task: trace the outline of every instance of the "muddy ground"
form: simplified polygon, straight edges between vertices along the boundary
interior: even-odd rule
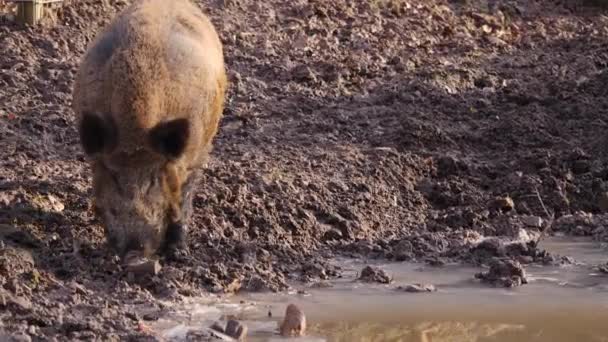
[[[515,238],[555,232],[604,238],[608,203],[608,115],[608,18],[604,9],[579,1],[540,1],[340,0],[233,0],[199,1],[221,33],[231,82],[227,106],[213,154],[196,195],[190,259],[179,263],[165,263],[158,276],[133,279],[121,269],[116,258],[105,250],[103,230],[90,211],[90,179],[70,109],[72,80],[87,43],[129,1],[119,0],[65,0],[64,6],[37,28],[23,28],[5,15],[0,23],[0,329],[24,340],[153,339],[142,324],[154,316],[141,317],[130,309],[132,304],[145,303],[159,310],[184,296],[235,291],[282,291],[294,280],[308,284],[341,274],[331,263],[332,255],[424,261],[440,266],[444,262],[486,263],[500,251],[474,247],[481,235]],[[520,262],[558,262],[557,258],[525,244],[506,253]]]

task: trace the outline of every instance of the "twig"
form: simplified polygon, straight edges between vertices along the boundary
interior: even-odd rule
[[[548,226],[543,230],[541,232],[536,242],[536,247],[544,237],[547,231],[548,232],[552,227],[554,218],[554,214],[550,214],[545,205],[539,192],[538,188],[535,188],[535,193],[537,198],[540,203],[543,210],[544,211],[548,221]]]
[[[538,188],[535,188],[535,194],[541,205],[547,217],[550,218],[553,216],[551,215],[550,215],[540,195]]]

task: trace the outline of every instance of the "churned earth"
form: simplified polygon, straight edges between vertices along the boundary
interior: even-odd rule
[[[510,258],[520,264],[573,262],[538,249],[535,242],[544,235],[558,232],[608,240],[608,133],[608,18],[606,10],[588,1],[378,0],[231,0],[197,1],[215,23],[222,39],[231,83],[224,117],[213,153],[196,194],[189,259],[178,263],[163,262],[159,275],[132,278],[105,249],[103,230],[90,210],[90,179],[70,108],[72,81],[87,44],[129,0],[67,0],[38,27],[22,27],[11,21],[11,5],[0,0],[0,169],[0,330],[24,340],[154,340],[144,322],[155,317],[139,315],[135,307],[143,305],[158,311],[186,297],[237,292],[284,291],[293,280],[309,284],[340,276],[342,270],[331,261],[337,255],[385,260],[426,262],[437,267],[448,261],[488,265],[494,257]]]

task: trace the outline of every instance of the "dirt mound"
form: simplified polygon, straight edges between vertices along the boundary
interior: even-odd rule
[[[522,224],[522,216],[568,215],[578,211],[599,214],[607,210],[608,166],[605,152],[608,102],[605,87],[608,50],[603,33],[608,28],[595,9],[557,5],[552,1],[518,1],[497,6],[486,2],[426,1],[199,1],[217,26],[225,46],[231,85],[225,116],[211,161],[198,188],[190,258],[182,263],[164,265],[159,275],[130,281],[116,259],[105,252],[103,231],[89,208],[90,183],[70,110],[72,80],[87,43],[128,2],[116,0],[70,0],[57,14],[57,24],[28,28],[0,19],[0,170],[0,224],[6,231],[0,251],[0,284],[3,296],[0,329],[36,337],[115,339],[148,334],[141,322],[154,317],[139,317],[134,313],[139,304],[160,310],[159,298],[175,300],[204,292],[282,290],[290,279],[313,281],[340,274],[327,260],[337,253],[440,263],[445,259],[467,260],[482,236],[517,238],[523,230],[535,234],[548,227]],[[496,210],[491,201],[507,195],[514,200],[512,210]],[[12,272],[17,264],[23,272]]]

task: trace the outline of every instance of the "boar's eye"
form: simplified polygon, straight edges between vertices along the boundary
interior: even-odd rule
[[[79,128],[80,140],[84,150],[89,155],[101,152],[102,150],[111,148],[116,143],[117,137],[117,131],[112,119],[108,117],[104,118],[94,114],[88,113],[84,113]]]
[[[163,155],[171,159],[179,157],[184,152],[189,136],[189,123],[187,119],[176,119],[171,121],[158,124],[157,126],[153,128],[149,134],[150,143],[154,150]]]

